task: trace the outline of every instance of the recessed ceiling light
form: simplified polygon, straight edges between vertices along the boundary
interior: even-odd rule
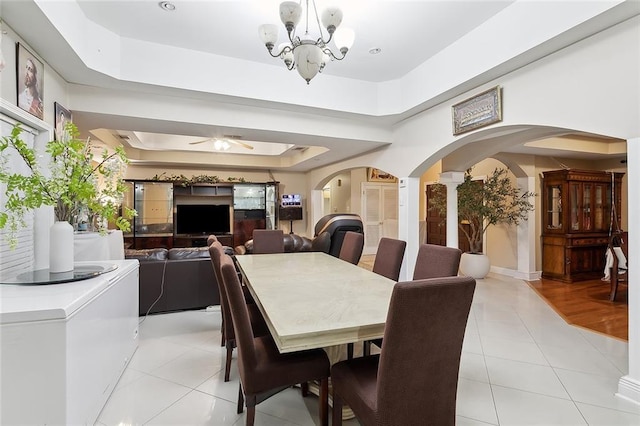
[[[377,47],[375,48],[373,48],[369,49],[369,53],[373,55],[379,54],[381,52],[381,48]]]
[[[176,6],[172,3],[168,1],[163,1],[159,2],[159,7],[164,10],[167,11],[174,11],[176,8]]]

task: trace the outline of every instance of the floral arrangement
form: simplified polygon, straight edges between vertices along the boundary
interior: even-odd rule
[[[93,226],[102,233],[106,232],[109,220],[125,232],[131,230],[129,219],[135,216],[135,210],[124,208],[121,216],[120,207],[123,196],[127,189],[123,180],[128,160],[122,146],[117,147],[113,153],[103,150],[98,158],[94,158],[94,148],[89,140],[81,140],[76,126],[70,122],[65,126],[64,138],[46,143],[46,152],[50,155],[49,173],[42,172],[35,149],[29,147],[21,138],[22,129],[19,124],[14,126],[10,136],[4,136],[0,142],[0,183],[6,184],[3,210],[0,213],[0,229],[8,228],[9,246],[13,248],[17,245],[16,232],[25,225],[25,213],[43,206],[54,206],[56,221],[67,221],[72,224],[76,223],[83,211]],[[30,173],[25,174],[12,171],[9,161],[10,156],[14,161],[22,160]]]

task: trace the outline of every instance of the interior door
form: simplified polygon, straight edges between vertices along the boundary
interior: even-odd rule
[[[426,185],[426,201],[427,207],[426,224],[427,228],[426,243],[431,244],[446,246],[446,217],[441,216],[438,212],[429,210],[429,198],[432,192],[433,185]],[[458,247],[464,252],[470,251],[470,245],[464,233],[459,228],[458,233]],[[468,230],[469,224],[464,224],[459,225]]]
[[[393,238],[398,238],[398,193],[397,184],[392,183],[388,184],[382,184],[362,183],[362,218],[364,226],[365,243],[363,250],[363,254],[375,254],[379,242],[382,237]]]

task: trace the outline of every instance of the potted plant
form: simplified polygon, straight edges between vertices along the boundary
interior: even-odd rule
[[[503,168],[496,168],[493,172],[484,182],[474,181],[470,168],[465,172],[464,181],[457,187],[458,201],[458,220],[459,228],[468,240],[470,248],[469,254],[476,255],[482,264],[479,272],[464,273],[464,265],[473,261],[469,259],[461,259],[461,272],[476,278],[483,278],[489,270],[490,265],[489,260],[481,251],[484,233],[489,226],[499,224],[516,225],[523,221],[527,220],[527,214],[535,208],[529,199],[537,194],[530,192],[521,192],[519,188],[513,185],[508,175],[508,170]],[[433,186],[433,195],[429,200],[429,208],[437,211],[446,218],[446,187],[440,183]],[[463,224],[469,225],[464,228]]]
[[[130,229],[129,219],[135,214],[135,210],[125,209],[120,215],[120,206],[126,187],[123,180],[128,160],[122,146],[109,153],[105,148],[100,155],[94,157],[94,150],[90,140],[81,140],[77,129],[73,123],[67,123],[63,139],[48,142],[45,149],[50,159],[48,170],[44,171],[39,157],[34,148],[30,148],[21,138],[22,128],[18,125],[14,126],[10,136],[3,137],[0,143],[0,183],[5,184],[3,209],[0,213],[0,229],[7,228],[10,247],[15,248],[17,243],[16,234],[19,229],[25,226],[25,214],[29,211],[45,206],[53,206],[56,222],[53,227],[65,228],[63,236],[49,237],[52,244],[60,240],[68,240],[69,228],[71,233],[71,244],[73,244],[73,228],[70,224],[77,222],[78,216],[83,212],[90,218],[95,218],[93,225],[97,231],[105,234],[109,221],[125,232]],[[16,166],[20,161],[25,165],[27,172],[16,172]],[[57,266],[50,265],[51,271],[62,272],[68,265],[68,259],[59,271]],[[50,261],[61,252],[52,248]],[[65,249],[65,253],[70,251],[72,260],[73,247]]]

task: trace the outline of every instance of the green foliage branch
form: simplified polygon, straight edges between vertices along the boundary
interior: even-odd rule
[[[529,200],[537,194],[530,192],[523,192],[513,184],[508,174],[508,170],[503,168],[496,168],[483,184],[478,181],[474,181],[470,168],[465,172],[464,181],[457,186],[459,227],[468,240],[471,253],[479,253],[482,247],[483,235],[489,226],[498,224],[517,225],[528,218],[528,212],[534,210],[534,206]],[[429,199],[429,209],[437,211],[441,216],[446,217],[446,186],[442,184],[435,184],[432,189],[432,195]],[[468,230],[461,225],[468,224]]]
[[[120,216],[120,207],[123,195],[128,190],[123,180],[128,160],[122,146],[117,147],[114,152],[102,151],[99,159],[95,161],[90,140],[81,140],[76,126],[70,122],[65,127],[65,135],[62,139],[48,142],[45,149],[51,159],[47,174],[42,170],[36,150],[28,146],[21,138],[22,129],[19,124],[14,126],[10,135],[3,137],[0,143],[0,183],[5,184],[3,209],[0,213],[0,229],[8,229],[7,237],[10,247],[15,248],[17,241],[17,232],[26,225],[25,216],[28,212],[43,206],[53,206],[56,220],[72,222],[84,210],[100,232],[105,234],[109,220],[125,232],[129,231],[131,225],[129,221],[136,213],[133,209],[124,208]],[[22,160],[29,172],[25,173],[14,172],[10,159],[14,162]]]

